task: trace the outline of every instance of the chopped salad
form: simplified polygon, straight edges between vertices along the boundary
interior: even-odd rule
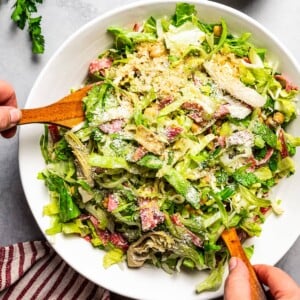
[[[251,33],[235,35],[228,31],[226,20],[211,24],[201,21],[194,6],[186,3],[177,3],[174,15],[160,18],[150,17],[142,23],[137,23],[132,28],[108,27],[108,31],[114,39],[114,44],[90,63],[86,84],[95,84],[83,100],[86,121],[70,130],[52,125],[45,126],[45,132],[40,141],[41,150],[47,166],[39,175],[49,189],[51,201],[44,209],[44,214],[52,217],[52,224],[46,233],[50,235],[61,233],[81,236],[94,247],[106,251],[103,262],[104,268],[125,261],[129,268],[139,268],[146,264],[151,264],[171,274],[180,270],[209,271],[209,276],[194,289],[198,292],[220,288],[228,252],[220,236],[225,228],[236,227],[242,240],[260,235],[264,221],[270,213],[281,214],[280,199],[270,199],[270,190],[284,178],[295,173],[293,158],[300,140],[286,131],[287,125],[297,117],[296,98],[300,91],[267,59],[267,50],[256,46],[250,41]],[[250,256],[254,247],[247,247],[246,251]]]

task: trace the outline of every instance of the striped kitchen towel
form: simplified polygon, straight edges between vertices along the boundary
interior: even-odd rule
[[[107,290],[94,284],[80,275],[65,263],[54,251],[46,241],[34,241],[32,242],[19,243],[5,247],[0,247],[0,300],[8,299],[12,300],[31,299],[29,300],[38,299],[57,300],[61,299],[70,300],[72,299],[81,300],[93,299],[110,300],[110,294]]]

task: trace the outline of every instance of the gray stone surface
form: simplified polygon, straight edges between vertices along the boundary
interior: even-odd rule
[[[100,14],[119,6],[134,1],[116,0],[57,0],[45,1],[39,8],[39,12],[43,17],[42,25],[46,41],[46,51],[42,56],[36,57],[32,56],[27,32],[18,30],[10,21],[11,8],[15,1],[0,1],[0,78],[11,82],[15,88],[20,107],[24,106],[31,88],[39,73],[54,52],[69,35],[82,25]],[[44,238],[36,224],[27,205],[20,180],[18,166],[18,135],[10,140],[0,139],[0,245],[7,245],[12,243]],[[300,38],[299,31],[300,21],[299,17],[300,7],[300,1],[296,0],[224,0],[219,2],[234,7],[246,13],[260,22],[274,34],[277,38],[283,42],[299,62],[300,58]],[[294,277],[296,281],[300,283],[300,238],[277,264]],[[299,227],[294,229],[299,231]]]

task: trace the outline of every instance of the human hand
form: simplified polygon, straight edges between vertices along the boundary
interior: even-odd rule
[[[278,300],[300,300],[300,288],[294,280],[286,273],[280,269],[276,267],[265,265],[254,265],[255,271],[260,282],[270,288],[269,289],[268,294],[271,295],[271,299]],[[231,257],[229,264],[229,274],[226,280],[225,284],[225,288],[224,299],[227,300],[251,300],[250,291],[249,278],[248,271],[245,264],[239,259],[235,257]]]
[[[7,138],[11,137],[15,134],[16,130],[16,123],[20,120],[21,116],[21,111],[17,107],[17,101],[14,89],[10,84],[0,79],[0,133],[3,137]]]

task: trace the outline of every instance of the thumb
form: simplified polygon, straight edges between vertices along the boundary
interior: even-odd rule
[[[250,299],[250,295],[249,276],[248,271],[246,266],[241,259],[236,257],[232,257],[229,262],[229,274],[225,282],[225,287],[224,300],[239,300],[241,299],[246,300]]]
[[[11,128],[15,126],[20,119],[21,117],[21,112],[18,108],[7,106],[3,106],[5,107],[0,107],[0,131],[2,135],[6,137],[10,137],[15,131],[15,128]]]
[[[0,107],[0,131],[5,130],[12,127],[16,125],[16,123],[20,120],[21,116],[21,112],[18,108],[7,106],[2,106],[4,107]]]

